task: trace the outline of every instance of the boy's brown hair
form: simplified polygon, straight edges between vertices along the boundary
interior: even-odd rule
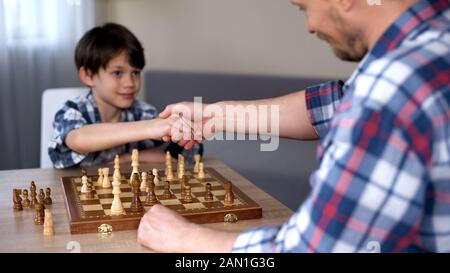
[[[140,69],[144,69],[145,63],[144,50],[140,42],[134,34],[124,26],[114,23],[107,23],[105,24],[94,28],[85,33],[78,43],[75,50],[75,61],[78,71],[82,67],[94,74],[97,74],[100,68],[106,69],[106,67],[110,60],[123,52],[126,52],[128,56],[130,65],[135,68]]]

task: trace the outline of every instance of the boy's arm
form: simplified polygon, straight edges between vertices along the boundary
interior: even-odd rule
[[[161,119],[144,120],[133,122],[107,123],[95,124],[87,125],[69,132],[65,140],[66,145],[71,149],[80,154],[84,154],[98,151],[105,150],[125,144],[150,139],[161,140],[163,135],[170,135],[171,124],[175,121],[173,117],[165,120]]]

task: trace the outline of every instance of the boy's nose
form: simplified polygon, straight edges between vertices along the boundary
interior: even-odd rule
[[[130,74],[129,74],[122,79],[124,79],[124,83],[123,83],[125,87],[134,87],[135,85],[135,81],[134,77]]]

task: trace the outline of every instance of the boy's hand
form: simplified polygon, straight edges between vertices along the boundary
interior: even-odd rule
[[[165,119],[159,118],[146,121],[148,122],[149,138],[152,139],[157,140],[170,141],[171,133],[175,124],[176,127],[177,122],[180,118],[173,116],[170,117]],[[166,139],[168,138],[169,140]]]

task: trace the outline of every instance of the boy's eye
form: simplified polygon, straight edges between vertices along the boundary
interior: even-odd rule
[[[122,71],[113,71],[112,74],[113,76],[118,77],[122,76],[123,75]]]
[[[132,74],[134,77],[139,77],[141,73],[141,71],[133,71]]]

